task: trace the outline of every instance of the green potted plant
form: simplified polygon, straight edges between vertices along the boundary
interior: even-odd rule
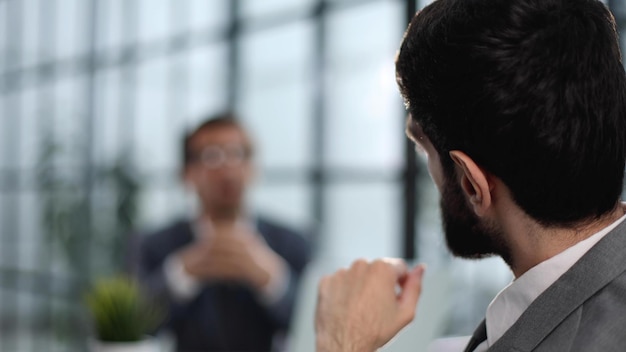
[[[92,317],[96,334],[96,340],[92,341],[92,352],[155,352],[159,350],[156,341],[146,335],[151,332],[161,323],[163,316],[160,309],[150,304],[136,283],[127,278],[120,277],[98,280],[86,296],[86,303]]]

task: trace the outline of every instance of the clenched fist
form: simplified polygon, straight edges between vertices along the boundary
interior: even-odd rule
[[[356,260],[349,269],[343,269],[320,280],[316,313],[316,340],[317,352],[363,352],[374,351],[385,344],[403,328],[413,320],[418,299],[420,295],[424,265],[419,265],[409,272],[403,260],[389,258],[369,262],[365,260]]]

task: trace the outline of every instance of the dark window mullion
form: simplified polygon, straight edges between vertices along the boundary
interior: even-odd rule
[[[0,232],[0,239],[3,243],[0,253],[3,264],[11,263],[10,273],[4,264],[0,274],[0,322],[0,330],[9,329],[16,329],[20,326],[19,318],[10,323],[5,319],[15,312],[19,316],[17,300],[11,297],[17,295],[18,281],[13,269],[13,264],[18,262],[19,242],[19,225],[20,193],[12,190],[19,190],[19,177],[6,177],[19,171],[15,164],[20,151],[20,128],[22,109],[20,95],[13,92],[5,92],[3,108],[4,119],[2,123],[13,123],[4,127],[4,136],[2,136],[2,147],[5,163],[8,159],[7,172],[2,182],[8,183],[2,188],[8,191],[3,194],[0,212],[2,228]],[[22,33],[23,3],[14,1],[7,3],[7,14],[8,18],[5,25],[6,41],[9,53],[8,59],[16,65],[20,62],[22,55]],[[0,339],[0,350],[11,350],[17,347],[10,344],[10,339]],[[0,336],[16,336],[10,332],[0,331]],[[15,77],[18,84],[22,77]],[[9,291],[8,297],[4,294]],[[14,337],[13,342],[17,341]]]
[[[239,47],[241,32],[241,24],[237,19],[239,15],[240,7],[240,0],[230,0],[230,19],[229,28],[227,36],[228,49],[228,75],[227,80],[228,84],[227,107],[231,110],[235,110],[238,98],[239,83],[238,79],[241,68],[241,61],[239,58],[240,51]]]
[[[312,85],[313,117],[312,160],[311,178],[312,198],[312,216],[315,226],[312,230],[312,238],[316,249],[321,241],[320,230],[320,224],[325,224],[324,211],[326,204],[326,199],[325,195],[327,186],[327,182],[325,178],[325,140],[326,142],[325,110],[326,102],[324,94],[326,72],[326,37],[327,33],[326,28],[326,4],[325,0],[318,0],[316,4],[313,16],[315,25],[314,40],[314,53],[315,57],[312,61],[313,78]]]
[[[44,152],[44,148],[51,147],[44,144],[54,139],[52,125],[56,118],[56,100],[53,96],[52,85],[45,86],[46,78],[41,70],[36,72],[40,74],[36,80],[39,90],[37,98],[37,126],[40,126],[38,131],[39,140],[37,144],[39,159]],[[38,270],[42,275],[34,275],[41,277],[40,284],[42,288],[41,294],[47,297],[53,297],[55,283],[52,263],[55,261],[55,251],[49,248],[50,238],[45,221],[42,221],[38,229],[38,237],[40,241],[36,258]],[[44,62],[54,57],[56,49],[53,43],[56,36],[56,16],[51,14],[55,14],[56,0],[40,2],[39,15],[40,21],[39,26],[39,50],[40,62]],[[34,169],[29,171],[35,173],[38,181],[34,182],[36,189],[40,212],[43,216],[46,206],[52,206],[51,202],[46,203],[46,199],[51,198],[53,189],[42,187],[39,173],[41,170]],[[41,325],[44,329],[52,333],[55,317],[52,299],[45,299]],[[35,350],[40,351],[47,351],[51,345],[42,339],[36,339]],[[53,164],[46,172],[50,174],[54,173],[55,168]],[[44,49],[44,45],[49,46]]]

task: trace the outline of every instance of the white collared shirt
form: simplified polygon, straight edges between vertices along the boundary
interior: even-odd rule
[[[490,304],[487,310],[486,319],[487,340],[479,345],[473,352],[484,352],[498,340],[518,319],[536,298],[554,283],[598,242],[625,219],[625,215],[595,234],[554,256],[538,264],[516,279],[499,293]]]

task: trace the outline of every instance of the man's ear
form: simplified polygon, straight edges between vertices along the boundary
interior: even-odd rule
[[[492,204],[492,188],[488,180],[489,175],[474,162],[473,159],[463,152],[458,150],[452,150],[449,154],[452,159],[458,167],[459,174],[461,178],[461,187],[469,200],[475,213],[479,216],[484,215]]]
[[[195,193],[196,189],[195,185],[192,179],[191,172],[192,171],[188,168],[190,167],[185,167],[181,170],[180,175],[180,177],[183,184],[186,190]]]

